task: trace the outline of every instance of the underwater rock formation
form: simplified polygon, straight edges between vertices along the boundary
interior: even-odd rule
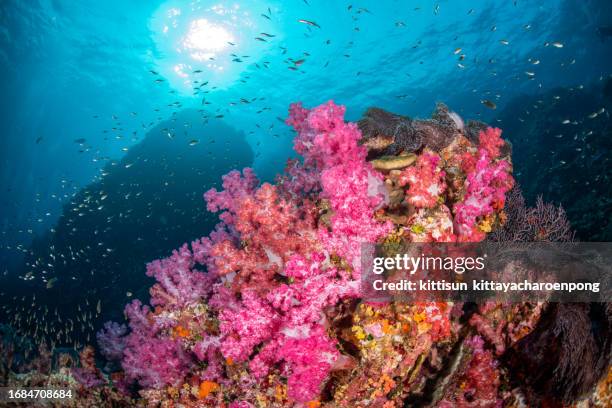
[[[203,187],[216,185],[223,174],[238,166],[247,166],[252,163],[253,154],[243,135],[220,121],[203,122],[201,113],[194,110],[184,110],[156,126],[119,161],[110,161],[103,169],[101,179],[77,191],[65,206],[62,215],[51,233],[37,239],[28,250],[21,272],[0,277],[2,289],[12,293],[0,298],[8,302],[0,320],[8,322],[16,315],[10,310],[32,309],[32,316],[28,321],[20,320],[17,325],[20,331],[54,344],[72,346],[94,341],[96,331],[106,320],[122,318],[121,310],[115,305],[125,303],[133,296],[146,296],[151,280],[144,275],[145,264],[154,256],[162,256],[188,239],[213,229],[217,219],[203,210],[200,191]],[[34,278],[26,281],[15,279],[17,275]],[[44,320],[45,326],[35,329]]]
[[[612,309],[609,304],[581,303],[558,303],[548,305],[539,320],[533,331],[521,339],[505,353],[504,359],[514,380],[526,385],[526,397],[532,406],[561,401],[568,405],[594,388],[595,384],[610,370],[610,360],[612,356],[611,330],[612,326]]]
[[[362,143],[367,146],[371,154],[390,155],[397,155],[402,152],[411,153],[425,147],[438,152],[448,146],[458,133],[462,133],[472,141],[476,141],[480,131],[487,127],[484,123],[472,121],[465,124],[459,115],[449,110],[445,104],[438,103],[431,119],[419,120],[396,114],[374,107],[368,109],[358,123],[363,136]]]
[[[80,369],[71,373],[86,398],[106,393],[133,398],[148,406],[273,407],[368,407],[439,406],[443,407],[496,406],[514,403],[530,392],[531,383],[513,383],[504,359],[505,353],[543,350],[539,341],[524,344],[538,326],[541,316],[554,310],[543,304],[498,304],[490,302],[470,308],[465,304],[440,301],[372,303],[361,299],[362,242],[481,242],[508,222],[506,198],[514,184],[508,146],[498,129],[486,127],[474,137],[457,128],[440,139],[439,132],[413,152],[400,151],[387,162],[402,162],[402,166],[376,167],[377,152],[369,151],[357,124],[344,122],[344,107],[329,102],[312,109],[292,104],[287,123],[296,130],[295,149],[303,159],[290,162],[275,184],[260,183],[250,168],[223,175],[222,190],[212,189],[203,194],[209,211],[220,213],[218,226],[209,235],[180,246],[169,257],[149,262],[146,273],[157,281],[151,288],[149,305],[135,299],[125,307],[128,326],[109,322],[97,336],[102,355],[111,360],[104,384],[97,384],[100,375],[91,364],[91,350],[82,351]],[[564,371],[554,383],[555,398],[568,400],[587,391],[567,382],[565,373],[576,373],[572,358],[552,363]],[[605,361],[605,345],[588,349],[595,361]],[[574,334],[559,338],[557,345],[577,349]],[[551,319],[557,324],[551,333],[571,332],[564,319]],[[581,371],[592,384],[603,370]],[[603,382],[597,391],[609,387]]]

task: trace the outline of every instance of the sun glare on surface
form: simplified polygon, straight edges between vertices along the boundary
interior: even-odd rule
[[[150,51],[154,62],[154,71],[167,80],[169,85],[187,95],[199,96],[203,93],[208,93],[215,89],[224,89],[239,80],[242,74],[250,69],[265,55],[272,50],[282,37],[270,18],[253,18],[253,11],[258,9],[260,3],[254,0],[166,0],[152,16],[149,24],[156,47]],[[271,37],[259,38],[266,33],[274,33]],[[271,6],[270,13],[277,11]]]
[[[220,25],[209,22],[207,19],[198,19],[191,22],[189,29],[183,40],[183,45],[185,49],[189,51],[191,57],[196,60],[200,61],[204,61],[214,57],[216,53],[228,47],[229,43],[235,41],[230,32]]]

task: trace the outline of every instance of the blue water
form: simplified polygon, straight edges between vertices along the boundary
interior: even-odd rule
[[[428,116],[437,101],[443,101],[464,117],[495,122],[496,114],[517,95],[537,95],[559,86],[584,86],[601,81],[611,73],[611,40],[598,36],[597,28],[612,24],[612,4],[608,1],[553,0],[541,1],[333,1],[315,0],[267,1],[61,1],[7,0],[0,2],[0,59],[2,136],[0,140],[0,247],[4,264],[25,251],[32,238],[54,226],[65,204],[84,186],[101,178],[103,165],[121,159],[153,126],[185,108],[204,109],[203,120],[220,120],[244,133],[254,152],[254,166],[266,179],[281,169],[291,149],[291,133],[283,123],[289,103],[299,100],[310,106],[332,99],[347,106],[348,119],[358,119],[368,106],[378,106],[402,114]],[[183,133],[174,141],[187,144],[195,135]],[[482,105],[483,99],[496,103],[496,111]],[[194,183],[194,191],[200,193],[208,187]]]

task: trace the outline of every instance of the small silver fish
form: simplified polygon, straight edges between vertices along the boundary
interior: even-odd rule
[[[321,28],[316,22],[308,20],[303,19],[299,19],[298,22],[312,26],[316,27],[317,28]]]

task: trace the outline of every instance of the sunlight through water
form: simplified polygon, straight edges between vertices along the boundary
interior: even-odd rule
[[[163,4],[153,15],[149,25],[156,47],[154,55],[156,67],[163,78],[168,81],[170,86],[183,94],[193,94],[193,88],[205,83],[208,88],[226,88],[239,79],[241,75],[256,58],[264,55],[267,47],[260,44],[255,48],[254,40],[258,32],[271,29],[269,21],[259,21],[254,18],[256,7],[247,2],[236,2],[182,1],[172,0]]]

